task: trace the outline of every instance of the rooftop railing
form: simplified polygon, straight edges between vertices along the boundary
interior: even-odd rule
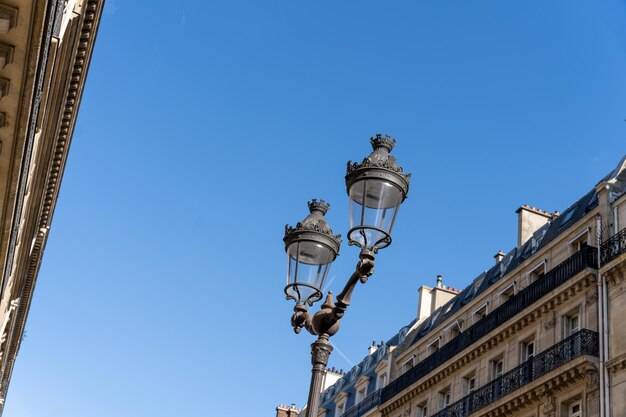
[[[603,265],[609,262],[615,258],[622,253],[626,252],[626,228],[621,230],[621,231],[605,241],[601,246],[601,264]]]
[[[454,356],[506,322],[548,293],[556,288],[586,268],[597,268],[597,248],[586,246],[576,253],[519,292],[490,313],[415,366],[400,376],[382,389],[381,398],[381,403],[384,403],[427,374]]]
[[[589,330],[583,329],[521,364],[517,367],[506,373],[447,407],[436,413],[431,417],[466,417],[480,409],[485,407],[517,389],[535,380],[580,356],[586,355],[593,356],[598,356],[598,333]]]
[[[373,392],[367,396],[364,400],[345,411],[340,417],[360,417],[368,411],[380,404],[381,394],[381,389],[380,389]]]

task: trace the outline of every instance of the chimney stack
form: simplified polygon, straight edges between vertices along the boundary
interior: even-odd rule
[[[370,347],[368,349],[368,355],[372,355],[378,348],[375,341],[372,341],[372,343]]]
[[[290,406],[288,406],[284,404],[279,404],[276,408],[276,417],[297,417],[301,410],[295,407],[295,404],[292,403]]]
[[[554,218],[552,214],[539,208],[531,207],[527,205],[523,205],[516,210],[518,217],[518,238],[517,247],[519,248],[531,238],[535,231],[536,231]]]
[[[501,249],[500,249],[496,255],[494,255],[495,260],[496,264],[502,261],[506,255]]]
[[[419,294],[418,301],[418,308],[417,317],[418,323],[428,317],[437,309],[456,296],[460,291],[455,288],[444,286],[442,275],[437,275],[436,283],[436,287],[432,288],[427,286],[421,286],[418,290]]]

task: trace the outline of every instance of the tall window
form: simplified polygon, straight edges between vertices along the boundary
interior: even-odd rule
[[[524,362],[529,360],[534,356],[535,352],[535,347],[534,340],[528,340],[530,341],[522,342],[520,345],[520,351],[521,353],[520,358],[520,362]]]
[[[416,417],[428,417],[428,413],[427,406],[426,402],[423,402],[423,403],[417,406],[416,409]]]
[[[568,337],[580,330],[580,315],[578,310],[576,311],[564,316],[564,321],[563,319],[564,327],[564,337]]]
[[[449,387],[438,393],[438,406],[439,410],[442,410],[449,405],[450,405],[451,401],[451,391]]]
[[[377,389],[379,389],[383,388],[386,384],[387,377],[386,373],[381,373],[383,374],[379,374],[377,378],[377,386],[376,384]]]
[[[476,378],[474,374],[472,373],[473,374],[466,375],[462,380],[462,395],[464,396],[468,395],[473,392],[476,388]]]
[[[490,366],[491,379],[493,380],[501,376],[503,372],[503,358],[501,357],[495,359],[491,361]]]

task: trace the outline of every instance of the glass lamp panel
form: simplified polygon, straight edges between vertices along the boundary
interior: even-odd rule
[[[287,285],[293,285],[287,289],[288,293],[301,302],[305,302],[318,293],[322,288],[329,269],[330,265],[334,259],[334,254],[331,249],[321,243],[310,241],[300,241],[289,246],[287,251],[288,257],[288,280]],[[317,299],[310,299],[311,303]]]
[[[402,191],[397,187],[388,181],[377,179],[358,181],[350,189],[351,225],[351,229],[355,227],[363,227],[364,229],[352,233],[351,238],[359,243],[363,246],[371,246],[375,244],[386,237],[386,233],[390,235],[400,205],[403,197]]]

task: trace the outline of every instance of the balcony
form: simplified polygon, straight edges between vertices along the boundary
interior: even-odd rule
[[[604,242],[601,246],[601,265],[608,263],[622,253],[626,252],[626,228],[625,228]]]
[[[437,351],[408,371],[401,375],[382,390],[381,403],[384,403],[417,381],[454,356],[503,324],[541,298],[586,268],[597,268],[597,248],[587,246],[582,249],[548,272],[540,279],[531,284],[479,321],[461,333]]]
[[[583,329],[501,376],[433,415],[432,417],[466,417],[480,409],[489,405],[513,391],[552,371],[582,355],[598,356],[598,333],[589,330]]]
[[[380,404],[381,396],[381,389],[380,389],[373,392],[366,397],[362,401],[345,411],[340,417],[360,417],[368,411]]]

